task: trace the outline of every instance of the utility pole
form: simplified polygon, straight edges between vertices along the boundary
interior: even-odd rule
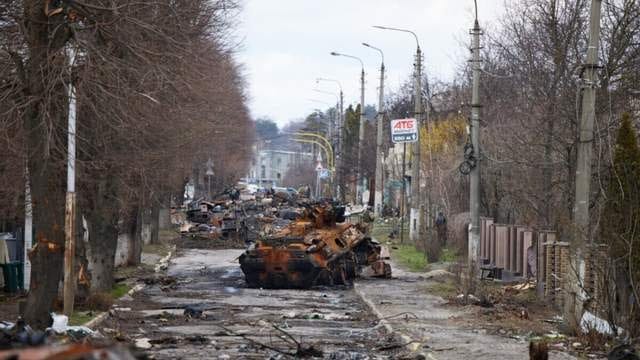
[[[33,213],[31,197],[31,193],[29,175],[28,167],[25,163],[25,219],[24,242],[23,286],[24,289],[28,291],[30,287],[31,265],[28,254],[32,247],[33,243]]]
[[[68,139],[67,180],[67,190],[65,208],[65,240],[64,263],[63,300],[63,311],[65,315],[70,316],[73,314],[76,279],[75,274],[75,217],[76,212],[75,173],[76,143],[75,135],[76,133],[76,99],[75,88],[73,84],[72,68],[75,62],[76,54],[76,48],[72,45],[68,45],[67,49],[69,73],[71,75],[69,79],[68,92],[69,101],[68,110]]]
[[[594,126],[598,60],[598,49],[600,36],[601,0],[592,0],[590,10],[589,37],[586,62],[583,67],[581,117],[579,125],[579,140],[577,146],[577,154],[575,200],[573,211],[575,226],[575,233],[571,259],[571,265],[567,274],[565,305],[565,319],[570,325],[575,326],[579,323],[582,313],[582,302],[584,298],[583,291],[580,286],[585,266],[582,253],[582,247],[590,241],[590,216],[589,211],[592,153],[592,146],[594,134],[593,128]]]
[[[480,209],[480,163],[480,111],[481,107],[479,95],[480,75],[480,35],[482,34],[477,17],[477,7],[473,30],[470,31],[473,37],[472,54],[472,66],[473,76],[472,93],[470,134],[473,151],[477,160],[475,166],[471,169],[470,176],[470,204],[471,226],[469,231],[468,252],[468,260],[470,268],[478,265],[478,252],[480,240],[480,218],[479,213]]]
[[[363,182],[364,180],[362,176],[362,151],[364,140],[365,114],[364,116],[365,98],[365,76],[364,67],[362,67],[361,74],[361,81],[360,118],[359,131],[358,154],[357,177],[357,183],[356,192],[357,196],[356,205],[362,205],[363,203],[362,199],[363,193]]]
[[[341,125],[340,124],[342,117],[342,106],[343,98],[341,85],[337,82],[340,86],[340,92],[338,96],[334,93],[317,89],[313,91],[325,94],[335,96],[336,100],[335,110],[332,114],[332,118],[330,126],[329,138],[330,140],[329,144],[332,149],[335,161],[335,156],[338,152]],[[332,190],[334,198],[338,198],[339,190],[339,183],[337,173],[336,171],[332,171],[331,178],[332,180],[333,190]],[[320,80],[335,81],[332,80],[317,78],[316,82],[317,84]]]
[[[374,200],[374,212],[377,217],[381,216],[383,199],[383,151],[382,147],[383,141],[384,103],[384,79],[385,73],[384,58],[384,54],[382,50],[363,42],[363,45],[378,51],[381,55],[380,78],[380,82],[378,106],[378,119],[377,124],[376,147],[375,189]]]
[[[416,245],[421,239],[421,221],[420,200],[420,174],[421,160],[420,141],[418,140],[412,144],[411,175],[411,190],[410,213],[410,239]],[[422,84],[421,80],[422,74],[422,52],[418,43],[416,53],[414,78],[415,84],[414,115],[419,132],[422,125]]]
[[[420,167],[421,163],[420,144],[419,140],[412,144],[411,151],[412,156],[411,163],[411,189],[410,212],[410,239],[416,245],[421,238],[421,220],[422,214],[420,210]],[[422,87],[421,83],[422,73],[422,54],[418,37],[414,32],[409,30],[375,25],[374,28],[409,33],[415,38],[417,48],[415,57],[414,82],[415,89],[414,100],[414,116],[419,131],[422,124]]]
[[[337,159],[336,172],[336,197],[341,200],[341,203],[345,201],[344,195],[344,191],[342,191],[341,187],[343,180],[342,173],[342,160],[343,156],[342,152],[343,148],[343,137],[344,115],[344,105],[343,100],[344,98],[342,89],[340,86],[340,102],[339,106],[340,116],[338,124],[337,135],[337,145],[336,154]]]
[[[407,199],[406,192],[406,142],[403,142],[402,163],[402,193],[401,197],[400,218],[400,244],[404,243],[404,220],[406,216],[406,197]]]
[[[341,188],[342,180],[342,151],[343,147],[342,140],[343,139],[342,135],[344,120],[343,98],[344,99],[341,83],[337,80],[324,78],[317,78],[316,83],[323,81],[336,83],[339,88],[338,106],[339,112],[339,117],[337,123],[335,135],[337,139],[334,140],[334,157],[336,161],[335,168],[335,190],[336,198],[343,202],[344,202],[344,193]]]
[[[359,57],[354,56],[335,52],[329,53],[333,56],[341,56],[351,58],[356,60],[360,62],[361,66],[361,75],[360,79],[361,87],[360,112],[359,137],[358,150],[358,158],[356,184],[356,205],[362,205],[362,184],[363,180],[362,175],[362,170],[360,164],[361,163],[362,147],[364,140],[364,131],[365,119],[364,115],[365,97],[365,78],[364,65],[362,61]]]

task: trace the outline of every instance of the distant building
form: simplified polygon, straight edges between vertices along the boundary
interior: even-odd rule
[[[274,186],[282,186],[283,179],[289,170],[302,164],[308,164],[313,161],[313,157],[312,153],[292,151],[268,149],[258,150],[256,149],[249,173],[249,182],[263,184],[271,184]]]

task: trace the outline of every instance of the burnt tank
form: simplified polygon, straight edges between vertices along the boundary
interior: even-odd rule
[[[366,229],[362,226],[345,222],[345,207],[329,203],[320,203],[307,206],[301,217],[271,235],[262,236],[240,256],[239,261],[249,287],[274,288],[309,288],[315,286],[349,285],[365,266],[371,266],[374,276],[391,277],[391,267],[380,259],[381,246],[367,235]]]

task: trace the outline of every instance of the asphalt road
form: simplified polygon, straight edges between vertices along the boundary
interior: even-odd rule
[[[294,355],[312,354],[329,359],[359,359],[394,358],[400,341],[390,336],[354,290],[349,288],[323,288],[308,290],[272,290],[247,288],[237,260],[243,250],[182,249],[171,261],[165,275],[136,294],[119,302],[119,310],[105,324],[105,332],[136,344],[157,359],[241,359],[290,358]]]

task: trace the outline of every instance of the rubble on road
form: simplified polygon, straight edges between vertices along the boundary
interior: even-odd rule
[[[345,208],[336,204],[328,203],[305,204],[300,218],[293,221],[276,218],[262,219],[261,236],[240,257],[240,264],[249,287],[278,288],[308,288],[320,285],[348,285],[366,266],[370,266],[375,277],[391,277],[391,267],[380,258],[381,245],[367,235],[367,229],[360,225],[345,222]]]
[[[145,358],[144,356],[134,354],[127,348],[119,345],[107,346],[96,346],[84,343],[82,344],[54,345],[22,349],[17,349],[4,351],[0,351],[0,359],[19,359],[40,360],[63,359],[85,360],[100,359],[123,360],[131,360]]]
[[[4,321],[0,322],[0,349],[7,349],[31,346],[37,346],[45,344],[47,341],[48,334],[46,332],[34,330],[28,325],[27,325],[23,319],[18,319],[17,323],[6,322]]]

